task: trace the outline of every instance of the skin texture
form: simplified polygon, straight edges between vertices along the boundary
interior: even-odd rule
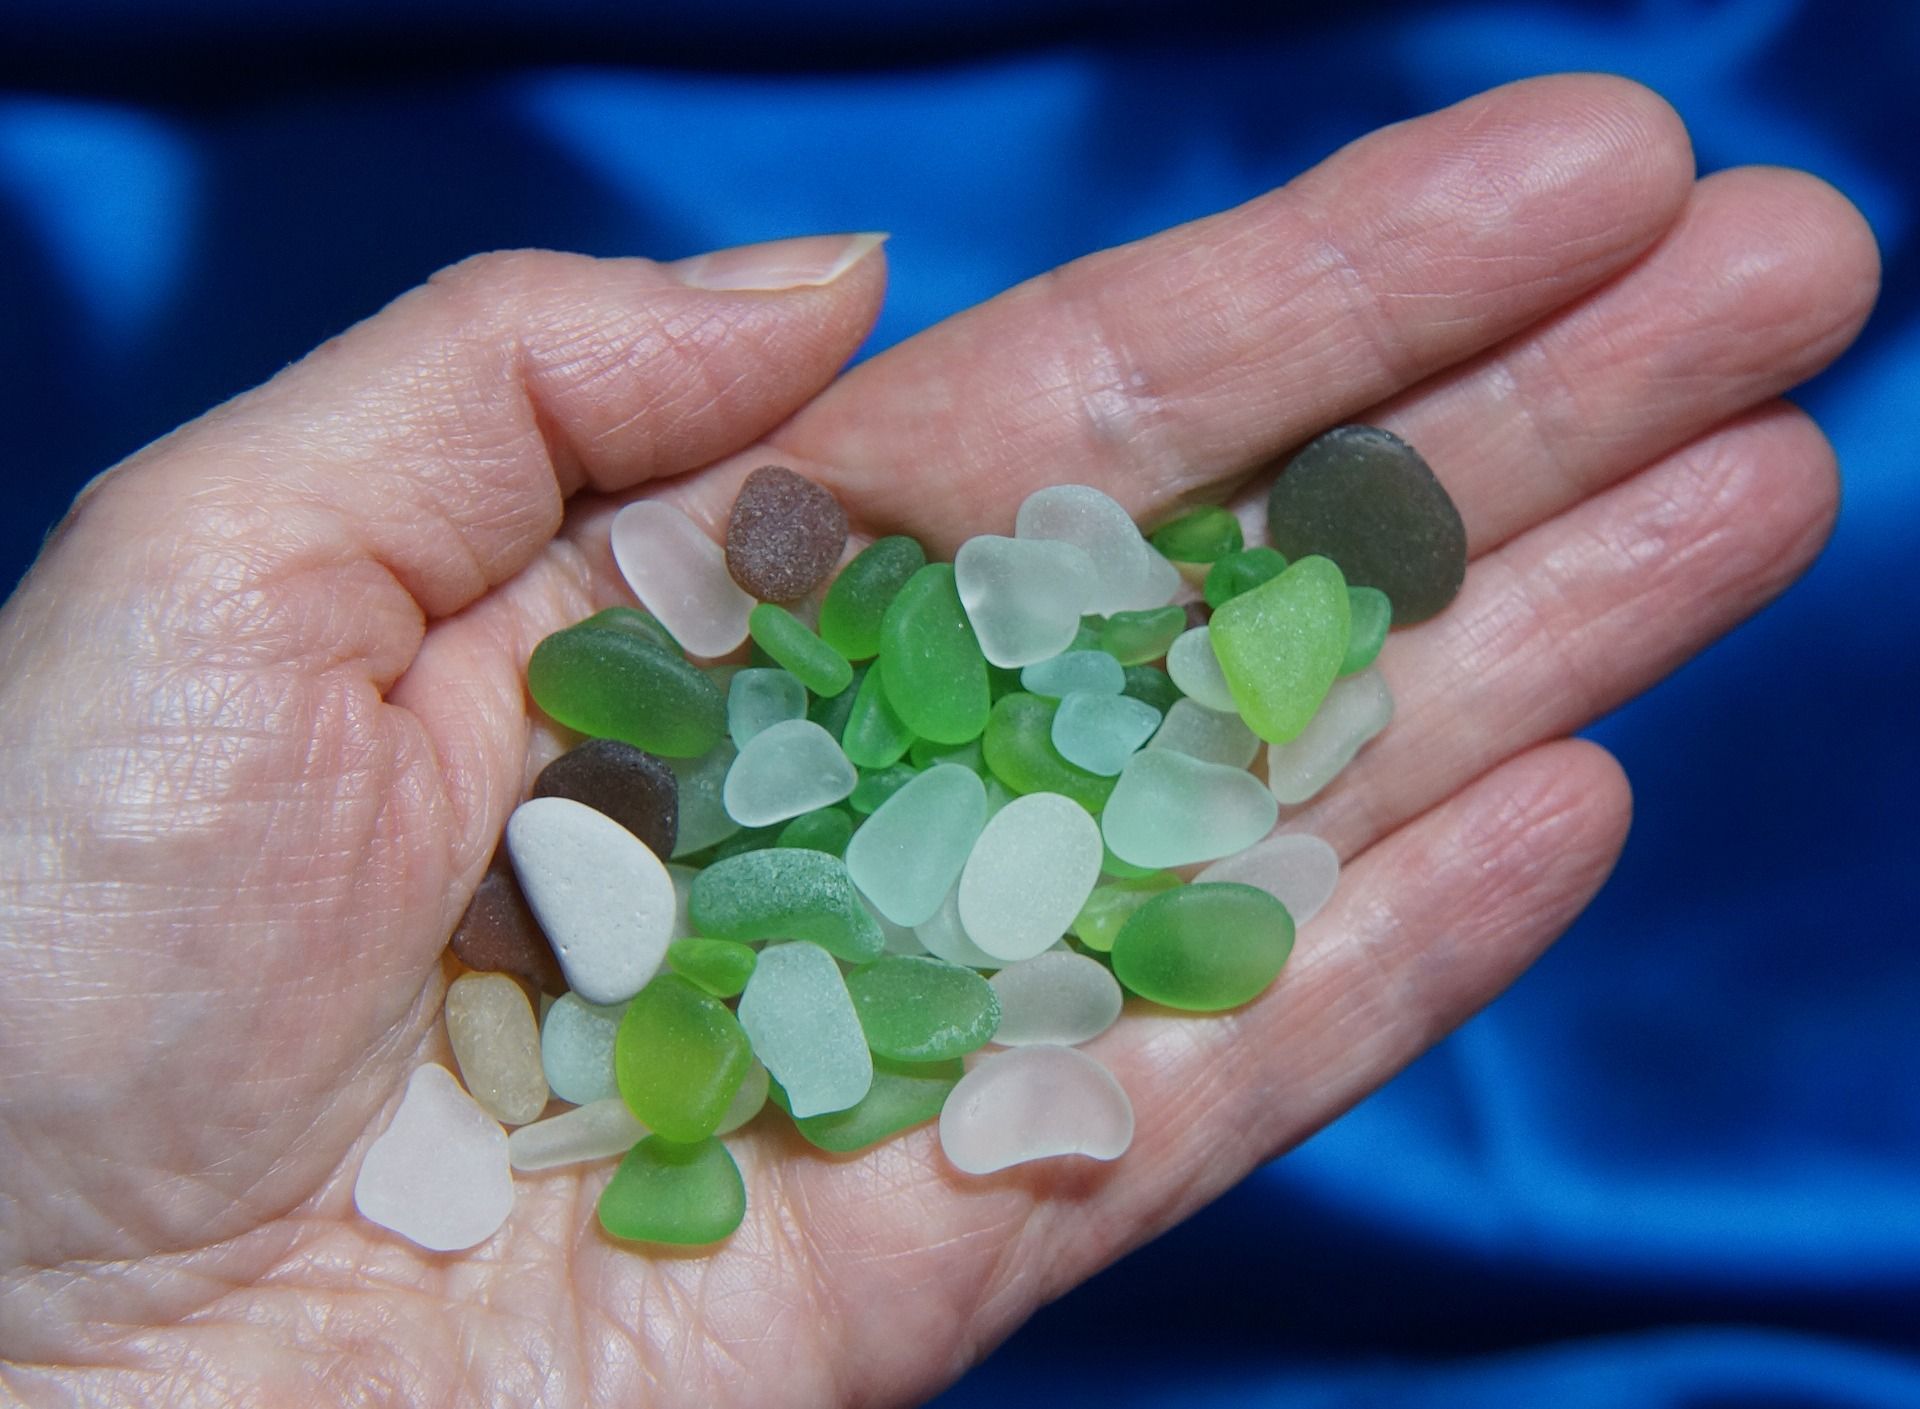
[[[1695,182],[1685,132],[1659,98],[1622,80],[1578,75],[1517,84],[1357,141],[1288,186],[1235,209],[1047,273],[835,379],[875,316],[885,276],[876,251],[832,281],[773,293],[689,289],[671,267],[527,251],[460,264],[275,378],[143,451],[90,488],[0,619],[0,1319],[0,1387],[32,1404],[888,1404],[918,1401],[960,1373],[1033,1310],[1339,1114],[1502,989],[1569,923],[1609,873],[1631,805],[1617,765],[1568,733],[1653,682],[1781,591],[1819,551],[1836,507],[1835,463],[1817,428],[1776,396],[1838,355],[1868,313],[1878,276],[1871,235],[1845,200],[1804,174],[1747,168]],[[748,1222],[716,1255],[640,1257],[603,1239],[591,1216],[607,1167],[522,1178],[508,1228],[472,1255],[428,1255],[353,1216],[351,1178],[419,1062],[444,1059],[441,951],[521,790],[559,744],[528,719],[520,672],[541,635],[623,598],[606,545],[607,519],[634,494],[668,495],[717,535],[738,482],[758,464],[787,463],[833,487],[862,536],[907,531],[946,557],[967,534],[1009,531],[1020,497],[1048,481],[1100,484],[1146,522],[1222,497],[1257,526],[1261,487],[1238,485],[1247,467],[1350,419],[1379,422],[1418,445],[1459,500],[1474,557],[1460,600],[1382,651],[1400,718],[1304,816],[1349,866],[1275,990],[1225,1019],[1133,1014],[1090,1046],[1132,1093],[1141,1128],[1132,1153],[1112,1166],[1069,1160],[966,1181],[947,1170],[927,1129],[850,1160],[811,1156],[791,1133],[750,1127],[735,1143],[750,1191]]]

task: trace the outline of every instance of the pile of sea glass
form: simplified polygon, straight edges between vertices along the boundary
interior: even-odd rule
[[[1117,1158],[1132,1140],[1134,1113],[1116,1076],[1080,1047],[1118,1020],[1126,993],[1167,1008],[1210,1013],[1245,1005],[1279,976],[1301,924],[1332,894],[1339,862],[1318,838],[1275,828],[1282,807],[1312,798],[1388,720],[1393,702],[1373,662],[1392,620],[1430,616],[1458,589],[1466,554],[1458,513],[1416,452],[1382,430],[1343,426],[1289,461],[1269,495],[1270,546],[1245,546],[1240,520],[1221,507],[1195,507],[1145,537],[1115,499],[1081,484],[1044,487],[1019,506],[1012,536],[975,536],[942,564],[909,537],[881,537],[847,560],[848,519],[828,490],[782,467],[756,470],[733,504],[724,549],[665,499],[629,504],[612,524],[613,557],[642,607],[609,608],[540,642],[526,670],[534,704],[583,740],[541,772],[458,930],[444,1020],[463,1087],[443,1066],[423,1067],[363,1164],[354,1194],[362,1214],[431,1249],[472,1247],[499,1229],[512,1206],[512,1173],[622,1157],[597,1205],[608,1234],[649,1243],[708,1245],[739,1226],[747,1195],[725,1137],[772,1105],[819,1150],[848,1154],[936,1118],[944,1159],[967,1175],[1060,1155]]]

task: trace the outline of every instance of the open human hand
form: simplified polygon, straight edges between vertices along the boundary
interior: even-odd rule
[[[875,318],[885,277],[873,244],[830,236],[665,265],[534,252],[482,256],[443,274],[272,380],[141,452],[90,487],[0,619],[0,954],[0,1385],[28,1402],[815,1405],[914,1402],[956,1376],[1045,1301],[1187,1214],[1348,1107],[1499,991],[1573,918],[1606,876],[1628,829],[1629,789],[1610,758],[1567,734],[1649,684],[1781,591],[1819,551],[1837,502],[1832,453],[1807,417],[1774,397],[1835,357],[1865,319],[1878,277],[1871,237],[1846,201],[1804,174],[1746,168],[1695,182],[1685,132],[1660,99],[1624,81],[1580,75],[1521,83],[1372,135],[1248,205],[1045,274],[834,379]],[[685,1256],[613,1244],[591,1216],[605,1166],[522,1177],[507,1227],[470,1254],[431,1255],[354,1216],[352,1178],[414,1067],[443,1057],[441,951],[549,739],[527,711],[522,672],[535,641],[623,595],[606,543],[610,514],[635,494],[661,494],[715,527],[750,468],[777,459],[831,486],[863,533],[908,532],[948,555],[970,533],[1006,531],[1018,501],[1044,483],[1097,484],[1149,524],[1182,503],[1227,497],[1255,466],[1333,423],[1382,423],[1421,448],[1460,504],[1474,561],[1453,607],[1391,638],[1380,659],[1401,717],[1293,826],[1327,837],[1346,861],[1342,884],[1271,993],[1224,1019],[1135,1014],[1093,1045],[1133,1097],[1140,1133],[1115,1165],[1063,1160],[957,1179],[924,1128],[854,1158],[825,1157],[761,1122],[730,1138],[749,1186],[748,1221],[718,1250]]]

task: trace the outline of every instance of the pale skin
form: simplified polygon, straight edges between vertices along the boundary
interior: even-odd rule
[[[1571,922],[1606,877],[1627,835],[1631,794],[1615,762],[1567,734],[1655,681],[1783,590],[1820,550],[1838,502],[1834,459],[1816,426],[1778,396],[1837,356],[1862,325],[1878,283],[1873,239],[1846,200],[1805,174],[1753,167],[1696,181],[1684,129],[1659,98],[1622,80],[1579,75],[1521,83],[1359,140],[1294,182],[1231,211],[1055,270],[839,376],[878,310],[885,251],[784,291],[689,287],[689,268],[525,251],[470,260],[113,470],[87,492],[0,618],[0,944],[0,1387],[29,1404],[912,1404],[959,1375],[1036,1309],[1337,1116],[1500,991]],[[1120,1075],[1140,1117],[1134,1150],[1114,1165],[1062,1160],[973,1181],[952,1174],[927,1129],[850,1159],[819,1157],[767,1119],[732,1141],[749,1186],[747,1223],[718,1251],[678,1256],[613,1245],[591,1215],[606,1166],[524,1178],[507,1228],[470,1254],[429,1255],[354,1215],[352,1177],[416,1065],[441,1059],[442,949],[549,734],[530,721],[521,672],[536,640],[599,606],[625,600],[604,541],[611,510],[637,494],[664,494],[713,527],[748,469],[779,460],[829,484],[863,533],[911,532],[945,556],[969,533],[1008,531],[1019,499],[1046,482],[1098,484],[1147,522],[1188,503],[1257,495],[1249,470],[1330,424],[1380,422],[1422,447],[1462,507],[1474,560],[1460,599],[1434,621],[1393,635],[1381,659],[1400,717],[1297,825],[1328,837],[1347,862],[1340,890],[1270,994],[1225,1019],[1135,1012],[1090,1048]],[[777,253],[816,276],[849,247],[828,238]]]

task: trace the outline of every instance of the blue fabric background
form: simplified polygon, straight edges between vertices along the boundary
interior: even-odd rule
[[[0,418],[5,448],[0,568],[10,580],[85,477],[206,406],[253,383],[436,268],[479,248],[526,244],[667,256],[814,229],[892,229],[893,292],[870,351],[1062,259],[1216,209],[1279,183],[1348,138],[1512,77],[1570,67],[1616,69],[1664,91],[1691,124],[1703,168],[1776,161],[1818,171],[1865,208],[1889,264],[1884,303],[1855,352],[1802,395],[1834,437],[1849,479],[1836,540],[1810,577],[1761,617],[1595,729],[1636,782],[1638,819],[1618,874],[1587,916],[1509,995],[1364,1105],[1193,1221],[1053,1307],[939,1402],[943,1406],[1901,1405],[1920,1405],[1920,965],[1912,937],[1920,638],[1912,564],[1920,501],[1908,439],[1920,398],[1920,275],[1914,271],[1920,7],[1896,0],[1269,6],[1257,22],[1205,0],[956,0],[786,5],[777,0],[713,0],[663,15],[634,4],[432,0],[15,0],[0,13]]]

